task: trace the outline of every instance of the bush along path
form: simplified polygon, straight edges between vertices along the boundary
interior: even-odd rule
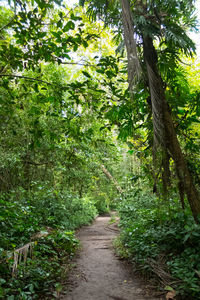
[[[110,216],[99,216],[91,226],[84,227],[79,231],[78,236],[82,245],[82,249],[79,256],[76,261],[76,266],[73,270],[69,278],[67,289],[61,298],[64,300],[104,300],[109,299],[128,300],[132,299],[143,300],[147,299],[150,300],[158,299],[151,296],[149,291],[143,282],[137,277],[133,273],[130,266],[125,262],[121,260],[114,254],[114,250],[112,248],[112,241],[118,234],[118,228],[116,223],[110,223]]]
[[[34,191],[27,191],[21,188],[17,201],[14,193],[6,194],[0,197],[0,299],[13,300],[25,300],[53,298],[57,298],[62,288],[60,283],[70,267],[71,263],[71,259],[75,253],[79,245],[77,238],[75,237],[74,230],[86,224],[90,224],[96,215],[97,211],[93,204],[87,198],[81,199],[70,194],[68,190],[59,192],[49,188],[42,188],[38,185]]]

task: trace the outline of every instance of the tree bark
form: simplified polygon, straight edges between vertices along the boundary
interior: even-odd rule
[[[165,95],[164,84],[160,75],[157,68],[157,54],[151,37],[147,35],[143,37],[144,58],[147,70],[147,74],[148,78],[151,97],[152,105],[153,124],[154,132],[154,139],[156,144],[161,147],[164,152],[166,151],[173,159],[176,167],[177,176],[179,180],[179,183],[182,187],[187,196],[191,209],[194,218],[197,223],[199,218],[197,218],[200,213],[200,197],[198,192],[193,182],[193,179],[188,168],[183,155],[176,133],[174,127],[173,122],[169,108]]]
[[[129,89],[132,90],[135,81],[139,78],[141,70],[139,60],[137,55],[136,42],[134,36],[134,30],[132,16],[129,0],[121,0],[122,14],[123,29],[124,39],[126,47],[127,52],[128,64],[128,73]]]
[[[171,174],[169,166],[169,161],[170,157],[168,153],[166,151],[163,153],[162,162],[162,176],[163,192],[163,199],[167,199],[168,191],[168,190],[170,186],[170,180]]]

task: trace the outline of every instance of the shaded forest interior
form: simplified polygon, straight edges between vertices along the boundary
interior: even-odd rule
[[[97,215],[116,210],[120,218],[120,235],[114,242],[116,251],[120,257],[127,259],[144,275],[155,280],[158,294],[171,293],[173,299],[200,299],[200,132],[200,63],[195,44],[189,34],[198,30],[198,22],[196,14],[196,1],[161,0],[102,0],[80,1],[74,4],[58,0],[11,0],[0,3],[0,209],[0,299],[44,299],[48,297],[58,297],[63,288],[62,283],[71,265],[71,259],[80,247],[75,230],[92,222]]]

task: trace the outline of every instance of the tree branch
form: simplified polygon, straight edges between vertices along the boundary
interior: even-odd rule
[[[74,65],[88,66],[91,67],[97,67],[97,66],[93,64],[85,63],[72,62],[68,62],[56,61],[61,64]]]
[[[16,15],[14,15],[14,17],[10,20],[11,21],[0,28],[0,33],[2,31],[11,24],[14,19],[15,19]]]
[[[22,161],[26,164],[29,164],[37,166],[47,165],[51,165],[53,163],[51,162],[44,162],[38,163],[31,161]]]
[[[123,192],[122,188],[121,188],[116,180],[105,167],[102,163],[101,168],[103,172],[113,183],[119,193],[122,194]]]
[[[36,81],[50,85],[56,85],[58,84],[48,82],[40,79],[30,77],[26,76],[11,74],[0,74],[0,77],[9,77],[18,78],[27,79],[32,81]]]

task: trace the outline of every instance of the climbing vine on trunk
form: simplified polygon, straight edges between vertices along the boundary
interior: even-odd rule
[[[147,68],[147,74],[149,83],[149,87],[151,96],[152,108],[153,121],[154,135],[154,140],[157,145],[162,148],[162,152],[170,155],[173,159],[175,163],[176,167],[177,176],[179,181],[179,185],[183,190],[186,194],[194,217],[197,222],[198,220],[197,218],[200,213],[200,199],[199,194],[193,182],[193,179],[188,168],[183,155],[174,127],[168,104],[165,97],[164,84],[158,72],[157,65],[157,58],[156,51],[151,38],[148,36],[143,38],[144,52],[144,57]],[[181,198],[183,202],[183,197],[181,197]]]

